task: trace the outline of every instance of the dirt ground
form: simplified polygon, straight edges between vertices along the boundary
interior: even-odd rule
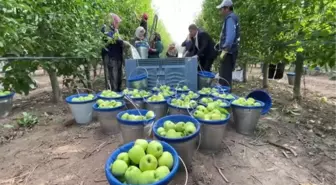
[[[262,118],[259,122],[255,136],[249,137],[238,134],[228,125],[221,152],[214,153],[203,151],[197,151],[194,156],[193,167],[188,176],[188,185],[255,185],[314,185],[331,185],[336,184],[335,174],[336,170],[335,103],[335,83],[324,77],[306,77],[306,91],[300,106],[291,100],[291,87],[286,83],[286,79],[278,81],[270,81],[270,86],[268,90],[273,99],[273,107],[270,113]],[[27,97],[18,97],[15,101],[14,109],[8,118],[0,120],[0,185],[80,185],[107,184],[104,172],[105,161],[108,157],[121,143],[121,135],[109,136],[102,134],[98,123],[93,123],[88,126],[69,125],[71,118],[71,114],[66,104],[62,102],[57,105],[50,103],[51,95],[46,77],[38,76],[40,88],[34,91]],[[38,116],[40,124],[30,129],[17,127],[16,120],[24,110]],[[247,84],[239,83],[234,85],[234,94],[245,95],[252,90],[261,86],[259,78],[255,75]],[[170,185],[183,185],[186,177],[185,172],[180,172]],[[275,146],[269,143],[275,143],[285,146],[294,152]],[[326,103],[321,101],[322,96],[329,97]],[[220,175],[219,170],[224,175],[227,181]]]

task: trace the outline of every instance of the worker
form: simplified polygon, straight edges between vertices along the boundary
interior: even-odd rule
[[[221,14],[225,17],[220,37],[219,48],[221,52],[220,58],[220,65],[219,76],[226,80],[220,79],[219,83],[224,86],[232,86],[232,72],[234,71],[237,57],[238,55],[238,48],[240,36],[239,21],[237,15],[233,11],[233,4],[231,0],[224,0],[221,4],[217,6],[217,9],[220,9]]]
[[[103,27],[101,31],[104,33],[104,40],[106,44],[105,48],[102,49],[102,56],[104,64],[104,65],[107,69],[108,75],[108,79],[110,86],[111,90],[119,92],[121,91],[122,77],[122,67],[123,59],[124,41],[120,39],[118,31],[119,25],[122,20],[121,20],[119,16],[113,13],[108,14],[108,19],[106,23]]]
[[[163,49],[163,45],[161,41],[161,37],[159,33],[155,33],[154,36],[153,40],[151,41],[149,50],[148,54],[148,58],[160,58],[160,54],[162,53]]]
[[[171,44],[170,44],[166,53],[166,56],[169,58],[177,58],[178,56],[178,51],[175,44],[173,43]]]
[[[145,30],[145,35],[144,35],[146,39],[147,37],[147,28],[148,14],[146,13],[145,12],[142,16],[141,23],[140,21],[140,26],[144,28]]]
[[[196,55],[197,51],[193,41],[193,37],[192,39],[188,33],[188,35],[186,39],[182,44],[181,46],[186,48],[185,49],[185,50],[183,54],[183,57],[191,57],[195,55]]]
[[[136,29],[135,34],[134,40],[133,38],[131,42],[134,47],[136,46],[134,45],[138,42],[142,42],[140,41],[147,42],[145,37],[146,31],[143,27],[140,26]]]
[[[215,43],[211,37],[208,33],[199,29],[198,28],[195,24],[191,24],[189,27],[189,31],[190,37],[194,40],[192,40],[197,50],[197,55],[199,59],[199,70],[206,71],[211,71],[212,65],[217,56],[217,53],[215,49],[214,50]]]

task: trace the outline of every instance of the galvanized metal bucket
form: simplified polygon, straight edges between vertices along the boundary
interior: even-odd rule
[[[198,90],[200,90],[205,87],[210,87],[213,79],[215,78],[215,74],[211,72],[205,71],[201,71],[199,72],[198,73]]]
[[[236,129],[237,132],[244,135],[253,135],[258,122],[261,115],[261,113],[265,104],[263,102],[259,101],[258,101],[261,105],[262,106],[253,107],[243,106],[232,104],[232,111],[234,119],[234,125]]]
[[[96,102],[93,106],[93,109],[97,114],[101,129],[103,133],[107,134],[112,135],[116,134],[120,132],[120,127],[116,118],[118,113],[125,110],[125,102],[123,101],[118,101],[122,103],[122,105],[117,107],[111,108],[99,108],[97,103]]]
[[[149,49],[148,43],[144,42],[137,42],[135,45],[136,49],[138,52],[142,60],[143,59],[148,59],[148,55]]]
[[[168,105],[168,114],[171,115],[190,115],[190,113],[188,112],[190,112],[194,109],[183,108],[172,105],[169,102]]]
[[[125,120],[121,119],[121,116],[126,113],[134,115],[146,115],[147,111],[149,110],[139,109],[131,109],[133,110],[128,110],[121,112],[117,114],[117,118],[120,128],[122,136],[123,143],[127,143],[133,141],[137,139],[143,139],[147,137],[150,130],[148,127],[154,122],[155,117],[150,119],[144,120],[134,120],[136,121]],[[145,128],[146,126],[147,130]]]
[[[164,141],[171,145],[178,153],[179,155],[185,163],[188,169],[190,169],[192,165],[192,160],[193,156],[195,153],[196,149],[196,145],[197,139],[199,135],[200,129],[200,123],[194,118],[189,116],[183,115],[169,115],[171,116],[166,116],[158,120],[154,123],[153,128],[154,137],[159,140]],[[159,127],[163,127],[164,122],[168,120],[174,123],[181,122],[179,121],[186,122],[193,122],[196,128],[196,132],[186,137],[178,138],[169,138],[163,137],[158,134],[157,130]]]
[[[155,113],[156,117],[156,121],[157,120],[167,115],[168,109],[168,107],[167,100],[155,102],[151,102],[147,100],[145,100],[145,106],[147,110],[151,110]]]
[[[97,99],[97,97],[95,97],[91,100],[78,102],[73,102],[72,99],[76,97],[86,96],[89,94],[75,94],[77,95],[73,95],[66,98],[66,102],[67,102],[71,110],[72,114],[74,117],[76,122],[81,125],[85,125],[89,124],[92,120],[93,116],[93,109],[92,107],[95,103]]]
[[[128,79],[127,80],[129,84],[129,87],[135,89],[143,90],[147,90],[148,88],[148,73],[147,69],[139,67],[132,71]],[[145,73],[138,73],[138,69],[144,69]],[[134,76],[133,73],[135,72],[136,72]]]
[[[127,109],[144,109],[146,108],[144,98],[131,98],[128,96],[124,96],[126,97],[125,100],[126,105]]]
[[[12,109],[13,103],[13,98],[15,94],[13,91],[11,94],[4,96],[0,96],[0,118],[3,118],[8,116]]]
[[[295,73],[287,73],[288,83],[290,85],[294,85],[295,77]]]

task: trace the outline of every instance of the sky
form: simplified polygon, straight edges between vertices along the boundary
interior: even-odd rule
[[[194,22],[197,16],[201,12],[202,2],[204,0],[152,0],[153,7],[157,12],[159,17],[163,22],[167,30],[170,34],[174,42],[175,42],[179,45],[186,39],[188,32],[188,26]]]

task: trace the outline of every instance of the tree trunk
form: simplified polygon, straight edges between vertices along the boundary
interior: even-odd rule
[[[296,54],[295,69],[295,78],[293,90],[293,98],[296,100],[301,100],[301,79],[303,71],[304,58],[303,57],[302,53],[298,53]]]
[[[263,65],[263,71],[262,69],[263,73],[263,88],[268,88],[269,84],[268,86],[268,77],[269,69],[268,71],[269,67],[268,63],[264,62]]]
[[[84,66],[84,70],[86,78],[87,83],[87,87],[88,89],[92,89],[92,84],[90,72],[91,70],[90,71],[91,67],[91,65],[86,59]]]
[[[247,62],[244,62],[243,65],[243,82],[247,82],[247,76],[248,66]]]
[[[61,98],[61,91],[60,89],[58,80],[56,70],[54,69],[48,69],[47,71],[50,79],[51,87],[52,85],[53,98],[53,102],[56,103],[60,102]]]

